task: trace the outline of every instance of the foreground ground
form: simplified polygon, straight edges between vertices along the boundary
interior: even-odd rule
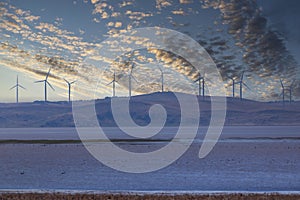
[[[195,141],[184,155],[170,166],[154,172],[141,174],[133,174],[120,172],[103,165],[90,154],[80,142],[75,142],[78,138],[71,134],[64,134],[68,130],[47,129],[44,136],[38,129],[39,134],[35,134],[34,130],[27,130],[23,129],[22,133],[14,134],[15,130],[7,134],[10,130],[4,130],[0,137],[0,192],[12,192],[25,191],[29,192],[62,191],[95,191],[116,193],[121,192],[145,192],[145,194],[162,193],[180,193],[189,192],[201,193],[205,191],[209,193],[222,192],[236,192],[243,193],[260,192],[265,193],[281,192],[285,194],[294,193],[299,194],[300,188],[300,142],[298,134],[299,127],[241,127],[237,128],[226,128],[220,140],[209,155],[203,159],[199,159],[198,155],[201,144],[201,136]],[[121,148],[136,152],[152,151],[166,145],[167,141],[128,141],[116,142]],[[237,198],[249,199],[249,196],[233,195]],[[24,198],[35,199],[27,194],[19,194]],[[120,138],[120,134],[113,130],[115,139]],[[170,135],[164,134],[160,139],[167,139]],[[265,197],[255,196],[254,198],[263,199]],[[122,196],[113,196],[115,200]],[[285,196],[286,199],[293,198],[290,196]],[[126,199],[131,199],[131,197],[121,197]],[[56,136],[62,140],[55,140]],[[283,199],[280,195],[277,199]],[[178,195],[178,199],[183,197]],[[134,198],[142,198],[138,196]],[[13,194],[8,195],[17,196]]]
[[[268,194],[247,194],[249,195],[241,194],[219,195],[159,195],[126,195],[118,194],[114,195],[106,194],[99,195],[91,194],[50,194],[39,194],[33,193],[31,194],[0,194],[0,200],[10,199],[11,200],[48,200],[52,199],[61,200],[69,199],[76,200],[91,200],[95,199],[104,200],[145,200],[192,200],[219,200],[223,199],[238,200],[261,200],[265,199],[280,200],[295,200],[300,198],[300,195],[290,195]]]
[[[134,174],[119,172],[104,165],[92,156],[81,143],[66,143],[58,141],[49,142],[34,140],[27,140],[26,143],[11,141],[0,143],[0,190],[81,190],[110,191],[156,191],[160,192],[169,191],[258,191],[266,192],[287,191],[300,191],[300,141],[297,136],[289,135],[292,130],[285,128],[286,133],[275,138],[269,137],[258,137],[246,138],[252,134],[246,131],[254,130],[255,134],[262,132],[266,133],[268,128],[253,129],[241,129],[245,134],[237,134],[231,138],[226,136],[226,131],[211,153],[203,159],[199,159],[198,155],[202,140],[196,140],[185,154],[170,166],[154,172],[141,174]],[[136,152],[152,151],[168,144],[164,141],[144,142],[116,142],[121,148]],[[58,134],[53,129],[49,136]]]

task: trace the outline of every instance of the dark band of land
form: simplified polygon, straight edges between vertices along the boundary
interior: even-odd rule
[[[238,200],[260,200],[264,199],[281,200],[289,200],[300,199],[300,195],[293,194],[289,195],[279,194],[273,193],[275,194],[208,194],[202,195],[194,194],[171,195],[157,194],[149,195],[127,194],[74,194],[52,193],[6,193],[0,194],[0,200],[4,200],[8,199],[13,200],[51,200],[49,199],[62,200],[68,199],[77,200],[92,200],[96,199],[103,200],[219,200],[223,199]]]

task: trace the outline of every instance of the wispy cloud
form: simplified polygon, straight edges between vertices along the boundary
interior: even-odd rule
[[[295,78],[298,65],[286,48],[285,43],[278,33],[267,26],[267,22],[254,1],[248,1],[202,0],[202,8],[199,2],[188,0],[175,1],[171,0],[156,0],[149,9],[145,8],[138,8],[135,1],[127,0],[117,2],[109,1],[90,0],[94,7],[91,13],[95,25],[106,25],[108,37],[116,37],[121,33],[143,26],[163,25],[169,28],[174,28],[192,35],[204,47],[214,60],[224,80],[225,85],[229,85],[228,76],[239,78],[240,73],[244,70],[248,71],[247,80],[252,83],[252,87],[256,90],[258,94],[249,94],[254,98],[273,98],[278,90],[278,80],[282,75],[286,79]],[[125,58],[119,60],[120,64],[113,64],[117,59],[113,60],[99,55],[97,48],[101,48],[100,42],[103,38],[93,41],[86,41],[84,37],[88,31],[80,27],[72,31],[62,28],[63,18],[57,18],[52,22],[45,22],[41,16],[34,15],[30,11],[24,10],[2,2],[0,8],[0,16],[1,44],[0,49],[1,65],[29,74],[35,78],[43,78],[49,67],[53,67],[52,78],[58,87],[65,87],[61,82],[62,78],[77,79],[83,83],[78,88],[81,94],[87,94],[94,90],[89,85],[95,85],[102,86],[96,91],[97,95],[110,94],[111,88],[106,85],[111,80],[113,69],[117,72],[119,88],[122,94],[126,93],[128,85],[128,78],[126,74],[129,68]],[[195,82],[199,72],[189,63],[178,55],[158,49],[147,49],[147,39],[140,37],[133,37],[126,41],[138,44],[145,44],[145,50],[137,51],[133,59],[137,66],[133,72],[138,82],[133,82],[133,89],[139,93],[152,92],[160,89],[160,72],[157,67],[158,63],[164,66],[166,73],[166,90],[197,93],[197,86]],[[186,19],[186,17],[196,18],[198,11],[203,8],[214,8],[219,10],[222,17],[221,21],[212,22],[213,30],[200,29],[194,34],[193,22]],[[195,52],[187,48],[184,41],[175,41],[169,38],[168,42],[170,46],[181,47],[193,57]],[[118,41],[107,44],[115,51],[121,51]],[[299,85],[299,80],[297,79],[295,93],[300,98]],[[104,61],[105,66],[98,66],[97,61]],[[222,28],[228,28],[223,32]],[[91,63],[85,63],[87,59]],[[230,86],[227,91],[230,93]]]

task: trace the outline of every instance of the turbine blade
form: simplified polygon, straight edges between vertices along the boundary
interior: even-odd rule
[[[115,81],[112,81],[107,84],[106,85],[106,86],[111,84]]]
[[[227,77],[228,78],[232,80],[233,82],[234,80],[234,78],[226,75]]]
[[[245,71],[243,71],[241,75],[241,81],[243,81]]]
[[[45,82],[50,86],[53,91],[55,91],[55,90],[51,84],[47,81]]]
[[[283,96],[284,92],[283,94],[283,90],[280,95],[281,96]]]
[[[44,80],[38,80],[40,81],[36,81],[33,83],[38,83],[46,81]]]
[[[26,90],[26,88],[19,84],[18,86],[25,90]]]
[[[73,84],[78,81],[76,80],[72,82],[69,84]]]
[[[136,81],[134,82],[137,82],[138,84],[138,82],[135,77],[131,75],[132,79]]]
[[[133,71],[133,69],[134,67],[132,65],[130,72],[131,75]]]
[[[64,79],[67,84],[70,84],[65,78]]]
[[[282,88],[284,88],[283,82],[281,78],[280,81]]]
[[[204,77],[201,76],[194,81],[195,82],[197,82],[203,79]]]
[[[44,80],[47,80],[51,70],[51,67],[50,67],[48,72],[46,76],[46,79]]]
[[[291,84],[290,87],[291,88],[294,86],[295,80],[296,79],[294,79]]]
[[[243,85],[250,90],[251,90],[249,86],[243,82],[242,83]]]
[[[17,85],[14,86],[9,89],[10,90],[11,90],[17,87]]]

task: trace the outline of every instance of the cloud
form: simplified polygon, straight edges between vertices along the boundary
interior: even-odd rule
[[[288,50],[286,49],[284,39],[275,31],[268,27],[267,20],[266,18],[262,16],[261,11],[255,2],[250,0],[244,1],[239,1],[235,0],[230,2],[224,1],[204,1],[205,6],[217,8],[222,12],[223,23],[228,24],[228,32],[232,35],[244,52],[243,59],[245,63],[249,66],[249,70],[254,73],[261,74],[265,76],[278,76],[283,74],[286,77],[293,77],[297,67],[297,63],[293,58]],[[263,68],[259,67],[263,64]]]
[[[185,12],[181,9],[179,10],[174,10],[171,12],[175,15],[185,15]]]
[[[227,76],[238,78],[243,69],[249,72],[247,81],[256,89],[261,96],[268,98],[268,91],[271,98],[275,92],[278,78],[284,74],[285,78],[293,77],[297,68],[297,64],[286,48],[284,39],[274,29],[270,28],[267,21],[254,1],[248,0],[244,1],[202,0],[203,8],[214,8],[220,11],[221,20],[211,24],[212,28],[208,30],[197,27],[197,33],[195,33],[195,23],[193,18],[197,18],[200,7],[199,2],[188,0],[175,1],[171,0],[157,0],[148,8],[139,8],[137,2],[130,0],[126,0],[119,2],[92,0],[93,8],[93,21],[108,29],[103,31],[110,37],[116,37],[120,34],[137,27],[159,25],[168,28],[174,28],[192,36],[203,46],[213,59],[227,84],[228,80]],[[81,94],[87,94],[93,91],[88,86],[98,84],[101,75],[100,89],[96,92],[98,96],[102,93],[110,94],[111,88],[103,83],[108,83],[112,75],[112,69],[116,70],[119,80],[118,84],[121,93],[126,94],[129,78],[125,75],[130,67],[126,61],[126,57],[120,60],[120,64],[111,64],[116,61],[105,57],[96,52],[101,38],[92,42],[87,42],[84,38],[86,29],[77,28],[74,32],[63,28],[62,19],[58,19],[52,23],[41,21],[41,17],[32,15],[30,11],[22,10],[6,3],[0,5],[0,21],[1,39],[6,38],[10,43],[2,43],[1,52],[1,64],[16,70],[20,70],[30,74],[35,77],[42,77],[49,67],[53,67],[53,79],[60,88],[65,86],[59,82],[64,77],[80,79],[83,83],[79,88]],[[166,73],[166,88],[173,91],[197,93],[197,84],[193,83],[197,79],[198,73],[195,67],[179,56],[159,49],[147,49],[148,41],[144,38],[133,37],[128,39],[128,43],[144,44],[146,51],[137,51],[133,59],[137,66],[133,71],[139,83],[133,83],[134,90],[139,93],[151,92],[159,90],[160,71],[157,67],[158,62],[165,67]],[[170,38],[166,41],[170,46],[179,48],[193,56],[199,56],[182,41]],[[125,48],[120,49],[119,42],[115,41],[109,44],[113,51],[130,50]],[[299,94],[299,83],[297,79],[295,93]],[[106,66],[98,66],[97,61],[103,61]],[[256,94],[248,93],[251,98],[258,98]],[[86,57],[90,62],[86,63]],[[268,80],[272,77],[272,82]]]
[[[193,0],[180,0],[178,1],[182,4],[188,4],[193,3]]]
[[[98,0],[91,0],[91,3],[94,4],[98,3],[100,1]]]
[[[115,27],[118,28],[122,26],[122,22],[115,22]]]
[[[29,22],[32,22],[37,20],[40,19],[40,16],[35,16],[31,15],[29,16],[25,16],[24,19]]]
[[[160,10],[163,8],[167,7],[172,5],[172,1],[170,0],[156,0],[156,8]]]
[[[299,66],[298,64],[286,47],[286,41],[276,29],[269,25],[267,18],[264,17],[261,10],[258,6],[255,1],[250,0],[240,1],[236,0],[230,1],[220,0],[222,1],[212,0],[202,0],[203,8],[214,8],[220,10],[222,19],[222,22],[228,26],[228,33],[233,36],[237,47],[241,49],[243,54],[242,61],[244,62],[243,69],[251,72],[251,76],[257,75],[257,77],[260,81],[260,88],[265,87],[270,88],[261,84],[266,82],[266,80],[272,78],[278,80],[283,77],[290,80],[295,79],[299,82],[299,79],[296,75],[299,70]],[[265,91],[263,96],[266,96],[267,91]]]

